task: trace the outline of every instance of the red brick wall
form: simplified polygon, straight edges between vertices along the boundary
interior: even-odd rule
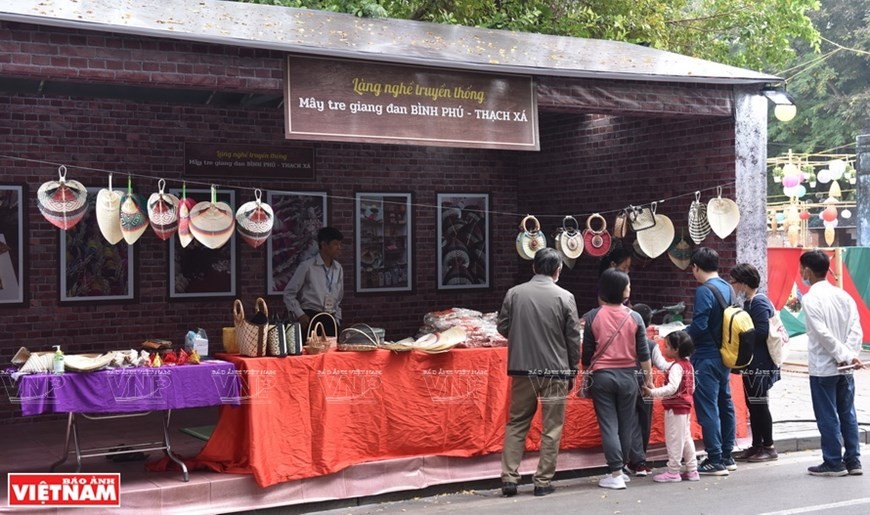
[[[541,132],[542,150],[528,164],[520,178],[519,210],[542,215],[542,224],[548,236],[561,226],[563,215],[574,214],[584,230],[589,213],[602,212],[611,230],[617,211],[629,205],[647,204],[654,201],[679,197],[659,204],[657,212],[671,217],[677,232],[686,226],[689,206],[695,191],[725,184],[724,196],[733,196],[734,160],[733,120],[727,118],[666,118],[544,114]],[[664,254],[646,264],[634,258],[632,273],[632,300],[649,304],[654,308],[684,300],[691,306],[692,292],[696,284],[690,273],[678,269]],[[578,260],[573,270],[565,269],[560,284],[574,292],[580,309],[595,307],[599,260],[584,254]],[[724,270],[733,264],[735,257],[734,234],[724,241],[712,234],[702,243],[719,251]],[[705,204],[715,192],[706,191],[701,194]],[[630,230],[625,244],[630,245],[636,237]]]
[[[729,118],[629,118],[543,113],[541,117],[542,151],[535,153],[400,146],[315,143],[318,181],[257,181],[261,189],[326,190],[329,194],[329,220],[348,237],[343,263],[346,273],[345,322],[365,321],[386,328],[389,339],[413,335],[426,312],[458,305],[491,312],[499,307],[505,289],[530,277],[530,264],[517,256],[513,245],[523,213],[540,215],[548,234],[565,215],[605,211],[690,192],[733,178],[733,121]],[[48,162],[140,174],[150,178],[135,180],[137,192],[151,194],[162,177],[176,188],[183,169],[183,143],[284,145],[282,113],[277,109],[232,108],[0,93],[0,153]],[[39,184],[57,177],[56,166],[0,158],[0,182],[27,184],[28,304],[24,307],[0,307],[4,330],[0,334],[0,367],[4,367],[20,345],[39,351],[60,343],[68,353],[135,347],[149,336],[181,341],[188,328],[203,327],[218,347],[221,327],[231,325],[231,299],[171,301],[168,296],[168,246],[149,230],[136,244],[136,303],[59,305],[59,232],[40,215],[34,200]],[[209,45],[74,31],[0,23],[0,76],[170,87],[189,87],[246,92],[277,92],[281,86],[282,61],[278,53]],[[411,192],[415,206],[413,228],[414,292],[354,295],[353,197],[359,191]],[[444,292],[436,291],[436,196],[437,192],[487,192],[491,194],[491,289],[482,291]],[[633,275],[634,298],[657,306],[682,299],[694,288],[691,278],[662,257],[645,268],[636,263]],[[248,307],[265,289],[265,247],[254,250],[239,242],[239,294]],[[566,271],[562,284],[577,293],[581,309],[593,306],[597,261],[583,256],[574,271]],[[98,188],[106,185],[106,174],[70,168],[69,177]],[[660,206],[679,225],[684,224],[690,196]],[[215,177],[213,181],[226,186],[251,187],[250,181],[239,177]],[[0,421],[14,418],[17,408],[0,402]],[[714,246],[733,260],[733,243],[718,243]],[[270,297],[270,307],[279,308],[280,297]],[[240,189],[238,202],[250,193]]]

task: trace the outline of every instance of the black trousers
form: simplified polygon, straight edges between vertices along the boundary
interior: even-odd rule
[[[314,322],[317,323],[322,323],[327,336],[337,336],[339,329],[334,322],[332,317],[323,315],[318,317]],[[308,315],[311,320],[320,312],[313,310],[304,310],[306,315]],[[309,327],[303,327],[303,337],[309,333]]]

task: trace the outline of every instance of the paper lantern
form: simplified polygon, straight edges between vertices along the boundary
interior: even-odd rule
[[[835,219],[831,221],[823,221],[823,224],[825,228],[833,229],[837,227],[838,227],[838,221],[839,220]]]
[[[831,173],[831,180],[837,180],[841,179],[843,175],[846,170],[846,162],[840,159],[836,159],[829,162],[828,167]]]
[[[785,214],[781,212],[777,212],[775,215],[775,220],[780,223],[782,223],[786,218]]]
[[[824,209],[820,215],[820,218],[825,221],[832,221],[837,219],[837,212],[836,208],[832,206],[829,206]]]
[[[799,216],[801,220],[808,220],[810,217],[810,213],[806,210],[804,210],[800,212]]]
[[[794,175],[799,173],[799,168],[795,165],[791,163],[790,163],[783,165],[783,172],[784,176]]]
[[[797,186],[800,182],[800,177],[797,175],[788,175],[783,178],[782,183],[784,188],[792,188]]]
[[[850,210],[848,209],[844,209],[840,214],[840,215],[843,219],[847,219],[851,218],[852,214]]]
[[[829,169],[823,169],[818,172],[816,177],[818,182],[824,184],[829,182],[832,180],[831,173]]]
[[[797,192],[796,196],[799,198],[803,198],[806,195],[807,191],[806,187],[803,185],[798,185],[797,188]]]
[[[832,181],[831,186],[829,190],[829,197],[836,198],[840,198],[842,194],[841,189],[838,182],[834,181]]]

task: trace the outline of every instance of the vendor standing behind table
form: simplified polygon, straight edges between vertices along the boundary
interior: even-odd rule
[[[340,231],[332,227],[324,227],[319,230],[317,236],[319,252],[316,256],[301,263],[283,291],[284,302],[289,312],[296,316],[306,335],[312,316],[324,312],[332,314],[340,326],[342,317],[341,304],[344,292],[343,285],[343,269],[337,259],[341,254],[343,235]],[[322,322],[328,336],[337,336],[338,329],[329,317],[318,317],[318,322]]]

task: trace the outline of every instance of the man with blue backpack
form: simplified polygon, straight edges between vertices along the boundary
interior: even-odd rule
[[[701,426],[704,445],[708,457],[697,467],[700,475],[726,476],[738,467],[731,454],[735,443],[735,413],[730,391],[730,369],[723,364],[721,354],[723,310],[711,288],[715,288],[727,303],[733,303],[733,291],[729,283],[719,276],[719,254],[714,250],[703,246],[693,251],[689,267],[695,279],[701,286],[696,289],[692,320],[686,331],[692,338],[695,345],[695,351],[691,358],[695,373],[694,405],[698,422]]]

